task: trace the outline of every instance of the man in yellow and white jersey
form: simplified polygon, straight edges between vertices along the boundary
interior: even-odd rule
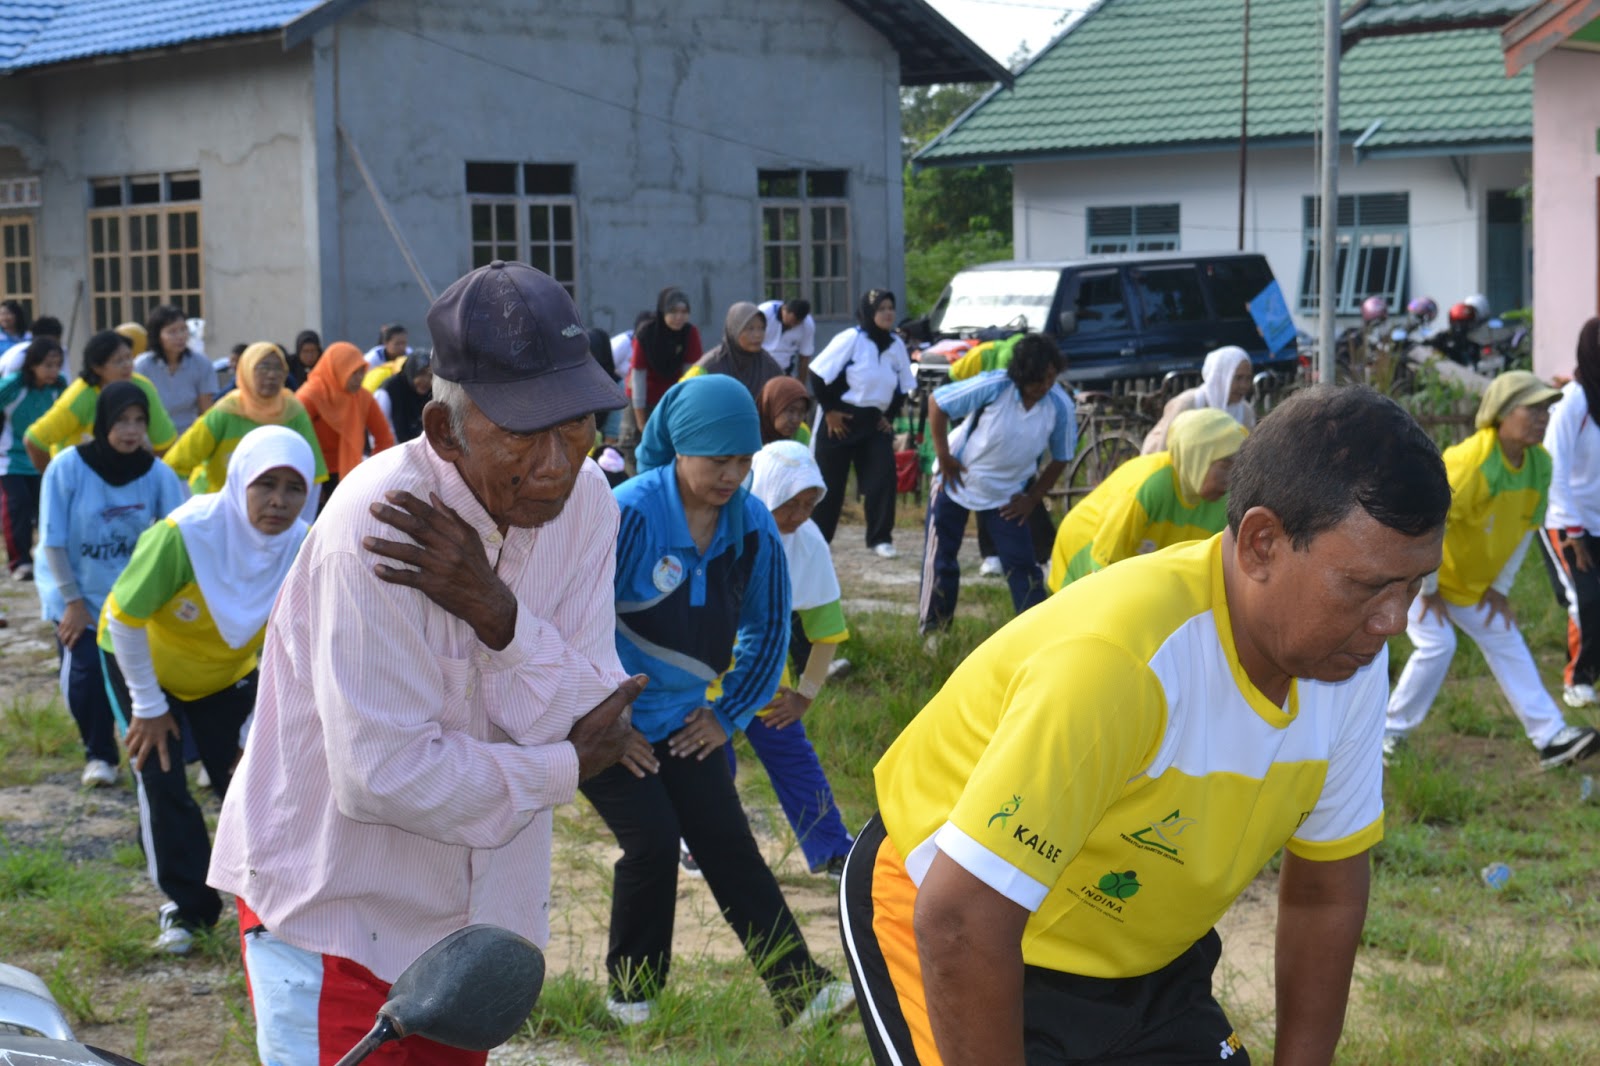
[[[1129,560],[1084,578],[1009,624],[970,655],[885,754],[875,771],[879,808],[848,857],[841,892],[841,927],[866,1029],[877,1063],[1006,1066],[1041,1063],[1249,1062],[1249,1055],[1210,992],[1220,944],[1212,925],[1280,848],[1276,1063],[1327,1066],[1339,1037],[1369,889],[1368,851],[1382,836],[1381,743],[1387,688],[1386,639],[1405,629],[1407,609],[1425,577],[1438,568],[1450,490],[1438,450],[1404,410],[1369,389],[1320,387],[1301,391],[1266,417],[1240,451],[1232,471],[1227,529],[1216,537]]]

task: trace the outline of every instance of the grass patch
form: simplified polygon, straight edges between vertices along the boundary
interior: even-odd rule
[[[126,877],[108,863],[71,862],[59,848],[18,848],[0,838],[0,909],[7,919],[0,926],[0,959],[47,952],[67,953],[74,961],[98,969],[111,968],[128,969],[149,960],[154,924],[149,914],[126,901]]]
[[[70,769],[81,761],[81,742],[74,722],[59,698],[43,700],[25,696],[14,700],[0,711],[0,788],[33,784],[50,774]]]

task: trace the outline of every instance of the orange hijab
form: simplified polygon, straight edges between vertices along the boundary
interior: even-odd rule
[[[236,388],[222,398],[218,405],[227,412],[237,414],[260,425],[284,425],[301,410],[302,406],[289,389],[282,386],[272,398],[264,398],[255,389],[255,370],[262,361],[274,358],[287,373],[287,360],[277,345],[270,342],[256,342],[248,347],[240,357],[236,372]]]
[[[359,389],[353,393],[346,388],[352,374],[367,369],[362,352],[349,342],[339,341],[327,348],[296,395],[316,423],[320,440],[327,433],[337,436],[336,469],[340,475],[348,474],[362,460],[366,442],[366,414],[363,402],[371,402],[370,395]],[[330,454],[330,469],[335,469],[334,456]],[[333,450],[324,445],[325,453]]]

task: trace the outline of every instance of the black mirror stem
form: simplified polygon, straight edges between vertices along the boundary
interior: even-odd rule
[[[401,1039],[405,1034],[401,1033],[391,1019],[386,1014],[380,1014],[372,1030],[338,1062],[336,1066],[355,1066],[363,1061],[381,1045],[390,1041]]]

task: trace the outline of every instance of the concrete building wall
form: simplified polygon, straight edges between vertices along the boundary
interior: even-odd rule
[[[254,43],[17,76],[31,83],[39,113],[38,134],[48,147],[39,220],[40,309],[67,321],[75,350],[91,335],[88,234],[89,182],[94,178],[198,170],[201,180],[206,341],[211,354],[224,354],[232,344],[270,338],[287,344],[317,308],[307,303],[307,275],[315,275],[314,260],[307,260],[305,175],[312,110],[309,49],[285,55],[279,43]]]
[[[852,229],[851,300],[869,285],[903,288],[897,56],[889,42],[839,5],[808,0],[595,0],[579,6],[548,0],[371,0],[316,40],[319,101],[350,134],[436,292],[472,266],[465,161],[576,163],[579,310],[596,326],[621,331],[669,282],[687,290],[708,348],[718,340],[727,306],[756,296],[760,279],[757,168],[847,168]],[[397,319],[420,331],[427,303],[341,140],[331,163],[324,154],[322,218],[339,223],[322,237],[324,323],[331,332],[370,344],[380,323]],[[819,321],[819,333],[832,334],[845,320]],[[331,128],[318,128],[323,153],[332,145]]]
[[[1545,376],[1572,374],[1576,339],[1583,323],[1597,312],[1597,291],[1600,287],[1600,219],[1597,215],[1597,192],[1600,188],[1600,156],[1595,139],[1600,126],[1600,53],[1558,48],[1536,61],[1534,81],[1534,269],[1538,282],[1534,299],[1535,370]]]
[[[1014,222],[1017,258],[1049,259],[1083,256],[1087,251],[1087,207],[1179,202],[1182,250],[1195,252],[1236,249],[1238,220],[1238,156],[1231,151],[1024,164],[1014,166]],[[1484,206],[1489,191],[1513,189],[1527,182],[1528,156],[1519,154],[1464,157],[1465,185],[1448,157],[1365,159],[1358,166],[1347,152],[1339,174],[1340,193],[1410,193],[1409,267],[1411,296],[1430,294],[1444,307],[1484,287]],[[1304,241],[1303,197],[1317,193],[1318,178],[1311,149],[1256,149],[1250,153],[1246,200],[1246,249],[1265,254],[1294,309],[1301,282]],[[1314,320],[1297,314],[1303,328],[1315,332]]]

